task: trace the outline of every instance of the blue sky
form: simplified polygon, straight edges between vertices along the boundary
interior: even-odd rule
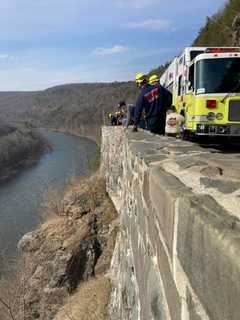
[[[172,58],[193,41],[199,29],[205,22],[206,16],[214,13],[224,5],[225,0],[204,0],[198,1],[168,0],[91,0],[87,1],[79,0],[1,0],[0,5],[0,91],[13,90],[37,90],[64,83],[87,82],[104,81],[102,82],[129,80],[133,78],[136,72],[141,71],[146,72]]]

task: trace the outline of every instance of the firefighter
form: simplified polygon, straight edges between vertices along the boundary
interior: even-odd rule
[[[164,104],[162,110],[161,117],[162,121],[161,123],[162,127],[162,131],[164,131],[163,125],[166,121],[166,113],[167,111],[170,107],[172,103],[172,94],[167,90],[163,88],[160,84],[160,79],[158,75],[156,74],[154,74],[150,76],[149,80],[149,84],[150,84],[155,87],[158,87],[160,91],[164,95],[163,100],[164,100]]]
[[[149,80],[149,84],[155,86],[155,85],[159,85],[159,80],[160,82],[158,75],[154,74],[150,76]]]
[[[166,89],[159,85],[161,84],[156,85],[152,85],[148,84],[147,80],[147,76],[143,73],[138,73],[135,79],[136,83],[140,90],[140,94],[137,100],[135,109],[135,113],[133,131],[137,131],[141,118],[143,111],[145,111],[145,117],[147,125],[147,129],[151,132],[157,134],[165,134],[165,111],[168,106],[169,102],[167,98],[169,95]]]

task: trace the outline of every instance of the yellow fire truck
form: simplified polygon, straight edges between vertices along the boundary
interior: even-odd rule
[[[240,136],[240,48],[223,48],[190,47],[185,49],[181,55],[173,60],[171,64],[160,79],[160,84],[173,93],[173,103],[176,107],[178,112],[185,116],[184,135],[187,136],[191,135],[198,136],[225,136],[229,137]]]

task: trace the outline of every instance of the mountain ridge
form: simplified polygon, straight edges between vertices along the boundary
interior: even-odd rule
[[[88,136],[93,130],[99,137],[100,126],[108,121],[107,114],[114,111],[119,101],[124,99],[128,103],[135,103],[138,93],[138,89],[133,81],[121,82],[116,81],[111,83],[98,82],[96,83],[80,83],[64,84],[51,87],[41,91],[27,91],[21,92],[17,91],[9,92],[0,92],[0,107],[1,117],[8,122],[28,121],[37,126],[43,126]],[[224,7],[211,17],[208,17],[205,25],[200,30],[192,45],[197,46],[231,46],[233,40],[232,36],[234,31],[232,26],[234,20],[240,13],[240,4],[239,0],[229,0]],[[156,73],[160,76],[168,66],[169,62],[166,63],[150,71],[149,75]]]

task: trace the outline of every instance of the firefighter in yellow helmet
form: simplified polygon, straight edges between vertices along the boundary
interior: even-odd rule
[[[169,92],[163,87],[158,83],[158,85],[152,85],[147,82],[147,76],[141,72],[136,75],[135,80],[137,85],[141,91],[136,103],[134,119],[134,124],[133,131],[137,131],[137,128],[139,125],[143,111],[145,111],[145,117],[147,125],[147,129],[156,134],[164,134],[165,130],[165,108],[169,106],[170,101],[169,100]]]
[[[150,76],[149,80],[149,84],[154,85],[159,85],[159,80],[160,82],[159,76],[155,74],[154,74]]]
[[[147,77],[143,72],[139,72],[138,74],[137,72],[135,79],[137,86],[141,88],[141,87],[147,83]]]

